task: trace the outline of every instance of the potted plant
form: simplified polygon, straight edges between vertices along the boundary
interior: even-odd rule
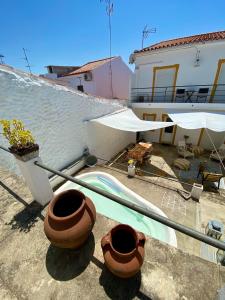
[[[135,161],[133,159],[129,159],[128,162],[128,177],[134,177],[135,175]]]
[[[49,180],[47,172],[41,168],[37,167],[34,163],[34,161],[41,163],[41,159],[39,156],[39,146],[35,142],[34,138],[29,130],[26,130],[22,121],[13,119],[15,120],[0,120],[3,130],[2,134],[8,141],[10,146],[9,147],[10,152],[15,155],[17,165],[18,165],[21,172],[33,197],[36,201],[42,205],[46,205],[53,197],[53,192]]]
[[[22,121],[14,119],[12,120],[0,120],[0,124],[2,125],[3,130],[2,134],[8,141],[10,145],[9,150],[15,155],[17,159],[24,161],[26,161],[38,156],[38,152],[39,148],[38,144],[36,144],[34,138],[29,130],[26,130]]]

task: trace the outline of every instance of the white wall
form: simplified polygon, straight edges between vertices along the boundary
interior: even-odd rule
[[[30,75],[21,71],[16,70],[1,66],[0,69],[0,101],[1,105],[0,114],[0,119],[21,119],[32,132],[40,146],[41,157],[46,164],[53,168],[60,169],[64,167],[82,154],[85,147],[96,143],[94,135],[88,135],[86,121],[115,111],[122,108],[116,101],[101,100],[91,96],[80,93],[65,87],[53,84],[42,78]],[[123,134],[123,139],[120,132],[115,132],[110,136],[111,132],[106,130],[106,128],[99,128],[96,139],[99,141],[100,152],[104,144],[104,151],[110,155],[115,155],[114,151],[120,148],[122,149],[125,143],[133,141],[133,137],[128,134]],[[0,165],[14,171],[18,171],[12,155],[0,150]],[[0,144],[8,146],[2,135],[0,135]],[[106,136],[112,143],[105,143]],[[97,143],[94,150],[97,155]],[[116,146],[113,149],[114,142]],[[98,154],[103,156],[103,153]]]
[[[99,124],[93,122],[92,124],[88,124],[88,138],[89,136],[88,146],[90,150],[90,152],[97,156],[106,160],[110,160],[111,158],[125,147],[130,143],[132,142],[136,143],[136,133],[118,130]]]
[[[93,75],[93,80],[89,81],[85,81],[84,78],[84,74],[79,74],[77,75],[65,76],[58,78],[63,82],[64,82],[70,87],[77,89],[77,86],[81,84],[84,88],[84,92],[89,94],[92,95],[96,96],[100,96],[102,95],[97,95],[96,90],[96,82],[94,74]]]
[[[92,95],[98,96],[110,99],[112,98],[111,88],[110,71],[110,66],[109,62],[108,62],[92,70],[92,81],[84,81],[84,74],[73,75],[69,76],[60,77],[60,79],[68,84],[68,86],[75,88],[80,84],[80,80],[84,88],[84,92],[88,93]],[[113,98],[119,98],[117,99],[127,100],[129,96],[129,84],[132,72],[126,64],[122,61],[121,57],[116,57],[111,60],[112,70],[113,95]]]
[[[56,78],[57,80],[57,74],[55,73],[45,73],[47,74],[42,74],[41,77],[43,77],[55,80]]]
[[[124,99],[128,99],[129,97],[129,93],[130,81],[132,74],[132,72],[119,56],[115,58],[111,60],[112,72],[113,95],[113,98]],[[95,72],[94,76],[96,79],[96,94],[99,95],[104,95],[104,97],[108,98],[112,98],[111,88],[110,71],[110,63],[108,62],[96,69]]]
[[[147,52],[143,54],[136,54],[135,66],[139,68],[135,70],[135,74],[132,81],[132,88],[137,87],[151,87],[153,79],[153,68],[157,66],[163,66],[179,64],[179,68],[176,85],[213,84],[215,76],[217,70],[218,60],[225,57],[225,41],[218,41],[216,42],[210,42],[195,45],[166,48],[161,50],[153,51],[150,53]],[[195,67],[194,65],[197,49],[200,50],[200,67]]]

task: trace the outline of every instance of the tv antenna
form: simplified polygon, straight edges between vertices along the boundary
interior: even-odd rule
[[[109,51],[110,59],[109,63],[110,75],[110,81],[111,95],[113,99],[113,91],[112,74],[112,67],[111,63],[112,51],[112,34],[111,21],[111,17],[113,13],[113,7],[114,9],[113,2],[110,0],[100,0],[100,2],[105,2],[106,4],[106,12],[108,16],[109,35]]]
[[[146,24],[142,32],[142,48],[143,50],[144,40],[148,37],[150,33],[156,33],[156,28],[148,28],[148,24],[147,26]]]
[[[27,67],[30,73],[31,74],[32,74],[31,70],[31,66],[28,59],[26,52],[26,49],[24,48],[22,48],[24,53],[24,58],[22,58],[26,61],[27,65],[24,67]]]
[[[4,60],[2,59],[4,59],[4,55],[0,54],[0,64],[4,64]]]

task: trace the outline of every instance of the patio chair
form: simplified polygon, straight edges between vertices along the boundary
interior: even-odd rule
[[[185,141],[179,141],[178,144],[178,154],[184,158],[192,157],[192,158],[194,157],[194,153],[191,152],[187,150],[187,147]]]
[[[176,100],[178,99],[182,99],[184,103],[185,93],[185,89],[181,89],[183,88],[179,89],[176,89],[175,101],[175,102],[179,102],[177,101]]]
[[[201,171],[202,180],[202,184],[203,186],[204,182],[208,181],[209,182],[218,182],[217,190],[218,189],[219,189],[221,179],[225,176],[225,175],[216,173],[209,172],[207,171],[203,171],[202,173]]]
[[[225,158],[225,144],[222,144],[217,150],[217,152],[214,150],[212,151],[209,158],[211,159],[212,157],[212,159],[220,161],[219,157],[220,156],[221,160],[224,160]],[[218,152],[218,154],[216,153]],[[219,156],[218,155],[219,154]]]
[[[209,236],[213,237],[219,240],[223,234],[224,232],[224,227],[223,223],[219,222],[221,221],[213,220],[209,220],[211,221],[208,221],[205,231],[205,233]]]
[[[196,103],[197,102],[199,102],[199,99],[204,99],[203,103],[204,102],[206,102],[209,90],[209,88],[199,88],[197,95]]]

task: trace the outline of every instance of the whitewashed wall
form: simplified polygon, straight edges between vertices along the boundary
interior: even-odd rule
[[[96,91],[96,83],[94,71],[93,72],[93,80],[89,81],[84,80],[84,74],[82,74],[67,76],[61,77],[58,79],[56,79],[66,83],[68,86],[69,87],[73,87],[71,88],[77,89],[77,86],[81,84],[82,86],[83,84],[84,92],[92,95],[97,96]],[[103,96],[99,94],[98,96]]]
[[[95,123],[94,123],[87,124],[88,130],[88,136],[90,137],[94,137],[95,138],[89,139],[88,147],[89,145],[90,152],[97,156],[106,160],[110,160],[111,159],[113,155],[111,154],[116,154],[120,151],[122,150],[121,144],[125,146],[132,142],[136,142],[136,133],[130,133],[123,131],[114,129],[106,126],[101,126],[103,125]]]
[[[117,150],[121,147],[121,150],[128,143],[133,141],[133,135],[128,133],[114,132],[112,133],[104,128],[99,128],[97,132],[97,136],[88,134],[86,121],[115,111],[122,108],[116,101],[110,101],[89,96],[67,88],[53,84],[44,79],[16,70],[6,67],[0,66],[0,119],[12,119],[14,118],[23,120],[25,124],[32,132],[40,146],[41,157],[46,164],[53,168],[60,169],[67,165],[81,155],[85,147],[91,145],[95,144],[95,154],[99,156],[105,154],[101,151],[104,144],[104,150],[109,158],[115,155]],[[18,173],[13,157],[4,151],[0,151],[0,165]],[[0,144],[8,145],[0,134]],[[105,144],[106,137],[112,141]],[[99,154],[96,139],[99,144]],[[116,147],[112,147],[115,143]]]
[[[213,84],[219,59],[225,58],[225,41],[218,41],[214,42],[209,42],[200,44],[167,48],[155,51],[145,53],[136,57],[135,66],[138,67],[135,71],[132,81],[132,88],[151,87],[153,79],[153,68],[156,67],[179,64],[179,68],[176,85],[180,85]],[[194,66],[195,62],[197,49],[200,50],[200,65],[197,67]]]
[[[66,82],[70,86],[74,88],[78,85],[82,84],[84,88],[84,92],[88,93],[92,95],[104,97],[110,99],[112,94],[111,91],[111,84],[110,75],[109,62],[108,62],[92,70],[92,81],[84,81],[84,74],[72,75],[70,76],[60,77],[60,80]],[[132,72],[129,68],[123,61],[120,56],[112,59],[111,63],[112,67],[113,81],[112,79],[113,87],[113,97],[118,99],[127,100],[129,96],[129,86]]]

